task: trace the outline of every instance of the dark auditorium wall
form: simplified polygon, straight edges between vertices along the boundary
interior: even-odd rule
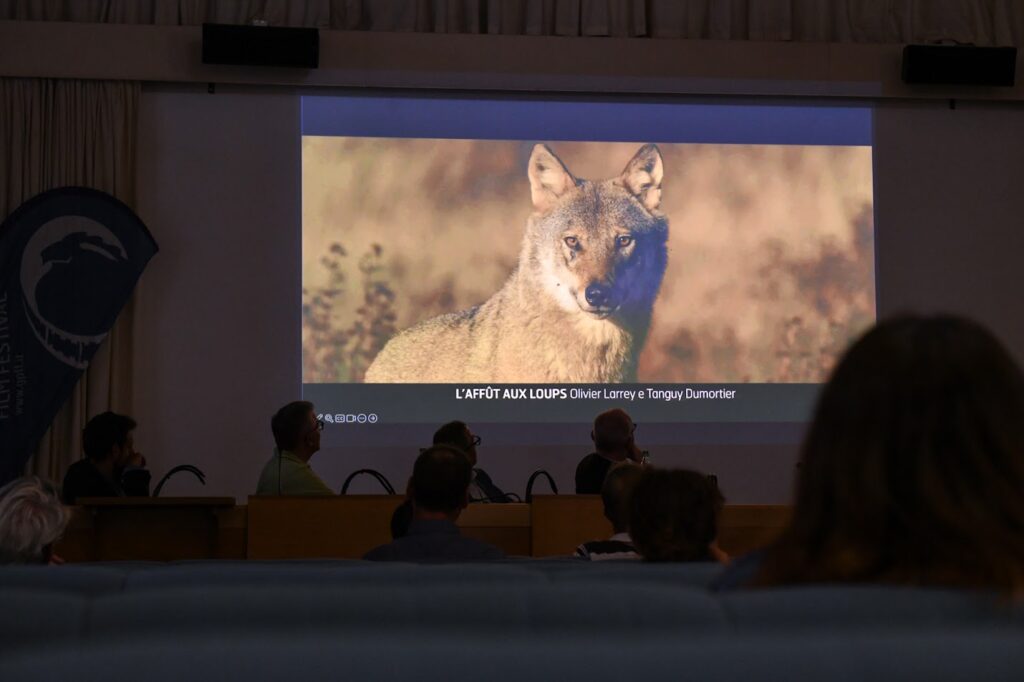
[[[138,442],[158,476],[175,464],[189,461],[207,471],[207,487],[183,480],[168,485],[167,494],[229,494],[245,500],[271,450],[268,417],[279,403],[298,397],[300,380],[299,327],[300,171],[297,93],[281,90],[221,87],[211,96],[204,86],[146,86],[142,97],[139,145],[139,212],[160,239],[161,250],[140,286],[136,359]],[[1024,361],[1024,311],[1014,299],[1024,283],[1020,263],[1024,195],[1014,191],[1024,177],[1024,121],[1018,106],[960,105],[954,110],[937,103],[886,103],[877,109],[875,158],[878,288],[881,314],[908,309],[946,309],[972,314],[991,325]],[[671,448],[651,445],[657,463],[691,466],[716,473],[731,503],[768,504],[788,502],[795,446]],[[500,485],[521,494],[528,473],[540,467],[550,469],[564,490],[571,491],[574,463],[588,451],[589,424],[582,424],[553,448],[481,448],[482,463]],[[348,471],[367,466],[382,470],[398,487],[403,484],[418,444],[405,448],[354,448],[320,452],[312,463],[330,485],[338,488]],[[374,488],[364,481],[353,492],[372,492]]]

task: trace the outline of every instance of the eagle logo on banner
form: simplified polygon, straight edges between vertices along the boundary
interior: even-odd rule
[[[139,277],[159,248],[143,223],[126,205],[106,193],[86,188],[70,187],[47,191],[25,202],[0,225],[0,484],[17,476],[123,309]]]

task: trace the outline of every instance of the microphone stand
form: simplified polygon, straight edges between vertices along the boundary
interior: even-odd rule
[[[205,486],[205,476],[203,472],[195,466],[188,464],[183,464],[172,468],[158,483],[153,493],[153,498],[158,497],[167,480],[177,473],[184,471],[191,473],[198,479],[201,484]]]
[[[537,470],[530,476],[526,487],[525,502],[530,503],[532,500],[532,489],[535,482],[538,477],[542,476],[546,479],[553,494],[559,494],[557,486],[552,476],[545,470]]]
[[[374,477],[381,485],[387,494],[392,495],[396,494],[395,490],[387,478],[375,470],[369,469],[360,469],[349,475],[344,482],[340,492],[341,495],[346,495],[349,487],[354,478],[362,474],[368,474]]]

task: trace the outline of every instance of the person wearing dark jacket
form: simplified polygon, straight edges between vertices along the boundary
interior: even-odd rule
[[[142,454],[134,449],[133,432],[137,425],[131,417],[108,411],[96,416],[88,422],[83,432],[83,448],[85,457],[71,465],[66,472],[62,488],[62,497],[65,504],[74,505],[80,497],[144,497],[149,495],[151,474],[145,467],[146,461]]]
[[[377,547],[366,554],[363,559],[375,561],[438,562],[461,562],[503,559],[505,554],[496,547],[462,535],[455,522],[468,503],[468,491],[473,468],[464,452],[452,446],[438,445],[426,450],[417,458],[408,490],[412,511],[412,520],[404,534],[388,544]]]

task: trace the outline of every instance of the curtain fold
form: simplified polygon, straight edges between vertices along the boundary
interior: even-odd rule
[[[0,162],[0,216],[6,217],[23,202],[41,192],[61,186],[85,186],[108,192],[130,206],[135,204],[135,172],[136,126],[140,86],[136,82],[123,82],[0,78]],[[133,308],[129,303],[43,438],[27,471],[60,482],[67,466],[81,456],[80,433],[87,419],[104,410],[130,411],[130,368]],[[46,3],[61,6],[75,3]]]
[[[247,24],[257,20],[280,26],[306,26],[342,30],[577,36],[601,36],[774,41],[895,43],[947,40],[984,45],[1018,45],[1024,35],[1024,2],[1017,0],[73,0],[0,0],[0,19],[175,25],[196,25],[206,22]]]

